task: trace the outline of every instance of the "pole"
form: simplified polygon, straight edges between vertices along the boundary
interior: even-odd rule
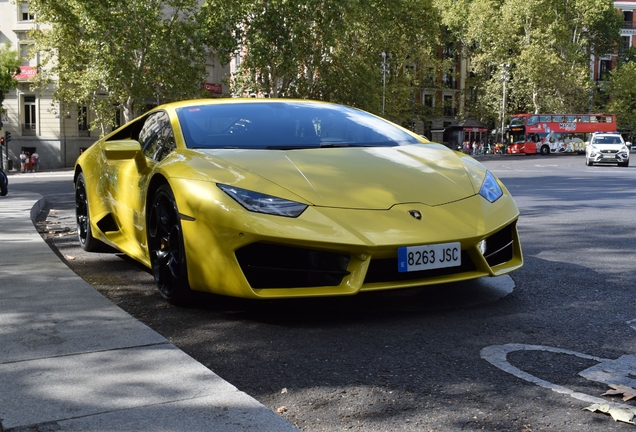
[[[501,64],[502,69],[501,73],[502,75],[501,82],[502,80],[502,87],[503,91],[502,100],[501,123],[501,141],[505,146],[504,138],[505,118],[506,96],[506,83],[509,81],[510,77],[508,70],[511,65],[506,63]]]
[[[385,113],[385,102],[386,82],[386,75],[388,72],[387,67],[390,64],[386,62],[387,57],[391,57],[385,52],[381,52],[382,60],[382,64],[381,62],[382,70],[383,83],[382,102],[382,115],[386,114]]]
[[[503,90],[502,105],[501,126],[501,137],[502,145],[504,142],[504,136],[505,118],[505,114],[506,94],[506,82],[504,78],[503,83]]]

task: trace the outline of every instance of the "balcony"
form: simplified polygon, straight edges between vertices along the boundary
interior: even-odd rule
[[[25,136],[35,136],[36,134],[36,124],[34,123],[23,123],[22,126],[22,135]]]
[[[622,28],[625,29],[636,29],[636,22],[634,21],[624,21],[623,24]]]

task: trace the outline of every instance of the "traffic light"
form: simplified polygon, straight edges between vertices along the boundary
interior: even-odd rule
[[[0,146],[4,146],[5,144],[5,137],[0,137]]]
[[[9,131],[5,131],[4,144],[8,144],[11,140],[11,133]]]

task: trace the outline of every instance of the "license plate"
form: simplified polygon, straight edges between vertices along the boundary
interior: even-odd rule
[[[398,272],[406,272],[461,266],[461,251],[459,242],[450,243],[404,247],[398,248]]]

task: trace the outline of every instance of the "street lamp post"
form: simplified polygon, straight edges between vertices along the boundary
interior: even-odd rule
[[[384,115],[385,111],[385,101],[386,81],[386,75],[390,72],[387,68],[391,65],[386,61],[388,57],[389,58],[390,58],[390,54],[385,53],[387,52],[382,52],[381,54],[382,60],[381,64],[382,68],[383,87],[382,100],[382,115]]]
[[[510,75],[508,69],[512,66],[508,63],[504,63],[500,65],[502,69],[501,74],[501,78],[503,90],[502,102],[501,121],[501,141],[504,145],[504,137],[505,117],[506,95],[506,83],[510,81]]]

